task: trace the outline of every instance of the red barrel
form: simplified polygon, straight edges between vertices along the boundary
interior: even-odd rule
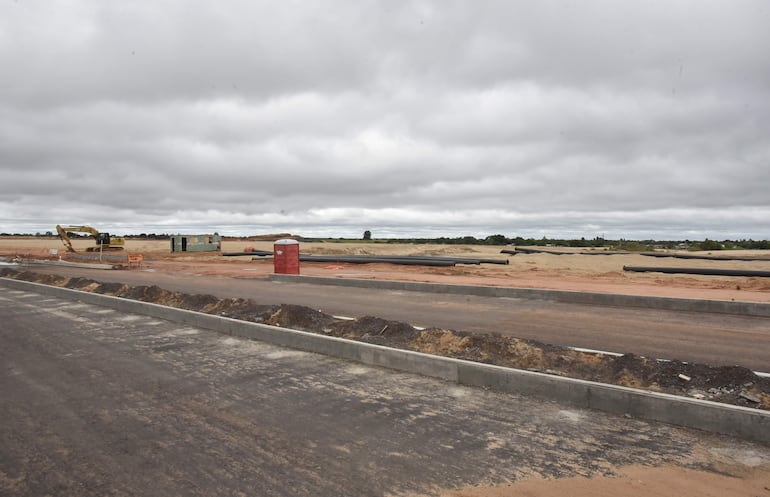
[[[274,242],[274,274],[299,274],[299,242],[292,239],[281,239]]]

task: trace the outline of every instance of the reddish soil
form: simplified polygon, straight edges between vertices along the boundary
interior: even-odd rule
[[[509,255],[499,251],[514,247],[466,245],[432,245],[385,243],[339,243],[301,242],[300,252],[315,255],[385,255],[452,256],[504,260],[509,264],[460,265],[452,267],[399,266],[388,264],[302,263],[302,274],[313,276],[417,281],[597,292],[603,293],[676,297],[701,299],[770,302],[770,278],[686,275],[624,272],[623,266],[680,266],[725,269],[770,270],[770,253],[766,251],[723,251],[699,255],[757,257],[758,261],[733,261],[683,260],[646,257],[635,253],[604,255],[554,255],[545,253]],[[126,239],[126,250],[106,256],[125,263],[125,253],[144,254],[145,265],[159,272],[177,272],[245,278],[264,278],[274,270],[272,260],[252,260],[252,256],[222,257],[223,253],[243,251],[247,247],[272,252],[272,242],[254,238],[247,240],[228,240],[223,242],[221,253],[169,253],[169,241]],[[79,239],[74,241],[78,254],[65,253],[59,238],[0,237],[0,257],[51,258],[79,261],[98,259],[98,254],[82,253],[94,243],[92,239]],[[571,251],[559,247],[558,251]]]
[[[742,467],[722,468],[721,473],[713,473],[672,466],[655,468],[643,467],[629,467],[621,469],[618,475],[613,477],[597,476],[592,478],[575,477],[550,480],[539,478],[533,478],[503,486],[491,487],[477,487],[444,493],[441,497],[543,497],[560,496],[583,497],[606,496],[639,497],[661,496],[694,497],[710,496],[749,497],[770,497],[770,466],[764,465],[751,468]]]

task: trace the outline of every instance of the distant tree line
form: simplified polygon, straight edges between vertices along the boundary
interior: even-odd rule
[[[694,250],[720,250],[743,249],[770,249],[770,241],[766,240],[761,240],[757,241],[749,239],[750,240],[725,240],[721,242],[707,239],[701,242],[693,242]]]
[[[708,239],[701,241],[686,240],[665,241],[651,240],[631,240],[621,239],[613,240],[597,237],[590,239],[582,238],[578,239],[550,238],[544,237],[540,238],[508,237],[498,234],[478,238],[473,236],[453,237],[385,239],[385,243],[445,244],[450,245],[458,244],[467,245],[518,245],[557,246],[579,248],[601,248],[617,250],[638,251],[651,251],[657,249],[683,249],[695,251],[708,251],[746,249],[770,249],[770,241],[749,239],[716,241]]]
[[[170,239],[172,235],[168,234],[159,234],[152,233],[148,234],[130,235],[125,235],[124,238],[148,239],[166,240]]]
[[[0,236],[5,237],[58,237],[58,234],[51,231],[45,231],[47,232],[25,233],[0,233]],[[117,235],[114,233],[110,233],[113,235],[120,236],[124,238],[149,239],[167,240],[170,239],[172,235],[166,234],[158,234],[152,233],[148,234],[128,235]],[[89,238],[92,236],[86,233],[68,232],[71,238]]]
[[[402,238],[372,239],[371,233],[368,229],[365,233],[362,240],[380,243],[444,244],[449,245],[520,245],[555,246],[579,248],[603,248],[608,250],[651,251],[657,249],[679,249],[695,251],[711,251],[745,249],[770,249],[770,241],[747,239],[718,241],[707,239],[701,241],[685,239],[676,241],[638,240],[628,240],[624,239],[612,240],[601,237],[573,239],[544,237],[540,238],[509,237],[499,234],[490,235],[482,238],[472,236],[425,238]],[[143,233],[135,235],[122,235],[126,238],[161,240],[167,240],[171,238],[170,234]],[[49,237],[56,236],[52,231],[41,233],[0,233],[4,237]],[[358,240],[346,238],[310,238],[296,237],[305,241],[354,242]],[[89,237],[91,235],[74,233],[73,236]]]

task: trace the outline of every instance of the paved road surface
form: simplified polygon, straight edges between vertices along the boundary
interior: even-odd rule
[[[65,268],[50,266],[34,266],[31,270],[73,276],[83,276],[102,281],[115,281],[131,284],[157,285],[173,291],[211,294],[220,297],[247,297],[264,304],[288,303],[313,307],[332,314],[356,317],[371,315],[425,327],[434,326],[467,331],[494,332],[561,345],[637,354],[664,359],[673,359],[717,365],[739,365],[760,371],[770,371],[770,318],[567,304],[533,300],[448,295],[273,282],[257,279],[243,279],[158,273],[142,271],[112,271]]]
[[[0,295],[0,495],[17,496],[67,495],[88,496],[216,496],[245,495],[324,496],[433,495],[443,489],[483,483],[494,484],[537,474],[548,477],[602,473],[628,464],[710,466],[720,454],[770,462],[770,448],[677,428],[485,391],[224,336],[156,319],[27,292],[4,290]]]

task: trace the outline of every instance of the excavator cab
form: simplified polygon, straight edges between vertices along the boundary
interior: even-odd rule
[[[109,246],[110,244],[110,234],[101,232],[95,237],[97,247],[98,246],[100,245],[105,246]]]

